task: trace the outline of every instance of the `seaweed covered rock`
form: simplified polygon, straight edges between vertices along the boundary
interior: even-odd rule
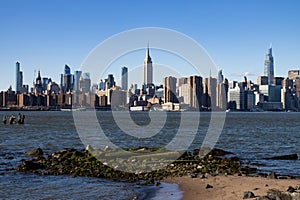
[[[28,155],[37,156],[42,156],[43,154],[43,150],[40,148],[36,148],[38,149],[35,149],[29,152],[27,152]]]
[[[92,154],[88,150],[80,151],[73,149],[66,149],[53,153],[45,158],[41,156],[31,160],[22,162],[18,167],[17,170],[23,172],[30,172],[42,174],[62,175],[81,176],[105,178],[112,180],[136,182],[138,184],[154,184],[166,177],[175,176],[183,176],[191,174],[197,174],[201,175],[208,174],[214,175],[221,174],[229,174],[242,173],[241,163],[237,160],[219,156],[227,154],[219,150],[204,157],[201,157],[187,152],[182,155],[178,152],[168,152],[158,148],[139,147],[137,148],[128,149],[128,151],[136,153],[127,159],[122,156],[122,151],[109,151],[93,150]],[[131,173],[125,170],[119,170],[119,165],[124,164],[124,162],[126,166],[131,167],[139,166],[140,171],[133,172]],[[178,158],[178,159],[163,167],[159,165],[169,157],[167,156],[173,156]],[[146,165],[149,165],[149,161],[157,168],[154,170],[147,170]],[[110,163],[101,162],[98,156],[108,158]],[[145,155],[145,152],[150,153]]]

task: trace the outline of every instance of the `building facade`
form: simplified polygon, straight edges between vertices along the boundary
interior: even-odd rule
[[[123,68],[122,66],[121,73],[121,88],[124,90],[128,90],[128,68],[124,66]]]
[[[265,66],[264,71],[264,75],[268,77],[268,85],[272,85],[274,76],[274,59],[272,55],[272,48],[271,46],[268,50],[268,51],[266,55]]]
[[[22,84],[23,84],[22,81],[23,77],[21,76],[23,75],[21,71],[20,70],[20,63],[18,62],[16,62],[16,93],[20,93],[21,92]]]
[[[169,76],[170,77],[165,77],[163,81],[164,83],[164,100],[165,104],[167,102],[178,103],[178,101],[176,93],[176,85],[177,79],[175,77]]]

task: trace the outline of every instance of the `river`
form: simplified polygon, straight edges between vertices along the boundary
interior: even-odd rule
[[[31,157],[24,153],[38,147],[42,148],[46,155],[65,148],[85,149],[74,123],[72,112],[38,111],[32,112],[28,111],[21,113],[26,115],[25,125],[0,125],[0,198],[7,199],[126,199],[162,199],[162,195],[172,195],[173,199],[178,199],[182,196],[180,192],[176,193],[177,188],[173,185],[164,184],[158,187],[154,186],[141,187],[131,183],[117,182],[94,178],[82,177],[73,178],[69,176],[40,176],[33,174],[18,173],[15,169],[22,159],[30,159]],[[236,113],[227,113],[223,130],[215,147],[232,152],[242,159],[242,161],[265,172],[274,171],[281,174],[300,176],[300,160],[282,161],[265,159],[273,156],[296,153],[300,153],[300,113],[266,112],[260,113],[238,112]],[[175,136],[185,146],[189,146],[189,150],[201,147],[211,119],[211,113],[201,113],[199,118],[198,114],[192,112],[178,113],[174,112],[162,113],[158,112],[142,113],[130,113],[130,119],[139,127],[131,135],[123,134],[131,130],[130,126],[120,129],[113,119],[111,112],[96,112],[101,126],[108,137],[115,144],[123,148],[141,146],[148,146],[161,147],[166,146]],[[152,122],[161,124],[152,129],[158,133],[149,138],[145,136],[138,138],[133,137],[143,132],[141,128],[148,126],[150,117]],[[126,115],[121,112],[114,115],[123,122],[127,120]],[[13,114],[17,115],[17,112],[1,111],[0,116]],[[176,135],[180,128],[187,137]],[[194,136],[192,125],[198,124],[197,131]],[[184,120],[188,122],[182,128],[180,124]],[[195,137],[190,145],[187,139]]]

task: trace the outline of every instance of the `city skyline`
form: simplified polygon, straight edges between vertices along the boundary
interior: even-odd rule
[[[23,73],[23,82],[31,84],[34,79],[34,70],[42,69],[42,76],[52,77],[54,82],[60,82],[57,74],[61,72],[64,65],[69,65],[74,71],[79,70],[83,61],[94,47],[110,36],[129,29],[150,26],[170,28],[183,33],[194,39],[206,49],[216,64],[218,68],[223,69],[224,75],[231,80],[241,80],[244,74],[257,76],[263,74],[264,70],[265,51],[271,42],[273,43],[275,62],[275,76],[287,76],[287,70],[299,68],[299,60],[297,59],[300,49],[298,36],[300,31],[298,10],[300,2],[296,1],[283,2],[279,1],[257,1],[245,2],[233,1],[229,2],[215,1],[210,2],[200,1],[194,1],[175,3],[167,1],[152,1],[156,6],[155,12],[143,16],[142,9],[147,2],[134,1],[113,3],[109,2],[104,3],[94,2],[87,3],[81,2],[73,4],[70,8],[68,2],[47,2],[43,3],[36,1],[21,2],[8,1],[2,2],[1,11],[1,23],[3,27],[0,40],[2,46],[0,54],[0,69],[6,72],[1,74],[0,85],[0,90],[6,90],[10,85],[14,85],[12,81],[15,70],[14,64],[19,60]],[[157,58],[153,61],[153,65],[163,61],[171,66],[178,67],[172,60],[158,60],[157,52],[151,51],[152,57]],[[122,64],[130,68],[136,65],[130,62]],[[114,74],[119,74],[119,71],[113,71]],[[140,56],[135,58],[140,61]],[[181,12],[183,10],[190,12]]]
[[[143,83],[141,88],[138,88],[137,84],[132,81],[128,91],[128,67],[121,67],[121,85],[118,85],[115,80],[114,74],[108,74],[106,78],[102,79],[96,84],[92,84],[90,72],[74,71],[73,75],[71,69],[68,65],[64,65],[64,73],[60,75],[60,86],[50,78],[41,76],[40,69],[31,89],[29,90],[29,85],[23,84],[23,73],[20,68],[20,63],[16,62],[15,92],[11,87],[6,91],[0,91],[0,106],[5,109],[9,108],[26,109],[30,108],[51,109],[68,109],[72,108],[83,109],[94,106],[97,109],[112,109],[123,110],[127,108],[132,111],[148,111],[153,105],[153,109],[172,110],[176,111],[183,110],[200,110],[205,111],[216,110],[277,111],[299,111],[300,87],[300,70],[288,70],[288,77],[278,77],[274,76],[274,59],[272,53],[272,45],[267,51],[264,70],[264,76],[257,76],[257,84],[248,79],[245,75],[242,82],[230,81],[223,75],[223,71],[219,69],[216,77],[212,76],[211,70],[207,77],[203,77],[191,74],[187,77],[182,76],[174,77],[169,74],[163,78],[163,84],[159,85],[155,85],[153,81],[153,74],[152,61],[148,44],[143,65],[143,72],[136,76],[143,76]]]
[[[122,70],[121,71],[120,75],[111,73],[103,74],[96,82],[92,82],[90,78],[90,72],[87,72],[79,70],[72,70],[66,63],[63,70],[64,74],[60,74],[60,81],[57,82],[52,80],[54,78],[45,76],[41,77],[41,69],[38,70],[38,76],[34,71],[34,79],[32,83],[23,83],[23,71],[21,71],[21,64],[18,60],[15,64],[15,84],[10,84],[9,88],[11,88],[17,93],[30,92],[29,88],[33,89],[37,83],[37,78],[42,79],[40,84],[47,84],[51,82],[60,84],[60,88],[64,88],[65,92],[74,89],[74,91],[78,90],[80,80],[83,76],[87,76],[90,81],[89,85],[91,90],[92,84],[95,84],[101,88],[99,85],[105,77],[105,76],[117,78],[115,84],[110,86],[119,86],[124,90],[128,90],[128,86],[136,84],[141,87],[153,84],[154,85],[159,85],[165,83],[165,77],[182,78],[186,76],[193,76],[193,73],[188,73],[184,75],[178,74],[180,76],[174,76],[174,72],[170,71],[170,75],[169,73],[164,71],[165,75],[161,81],[155,82],[153,80],[157,74],[153,74],[152,57],[151,59],[149,44],[148,44],[146,49],[146,53],[143,64],[140,70],[133,69],[133,77],[136,76],[139,71],[142,70],[142,79],[137,82],[133,82],[137,79],[133,79],[134,81],[129,82],[129,74],[132,72],[131,69],[125,66],[118,68]],[[254,83],[260,84],[261,79],[266,79],[268,85],[272,85],[274,80],[273,79],[277,77],[282,78],[289,77],[289,72],[294,70],[298,71],[300,69],[289,69],[286,73],[288,75],[280,77],[281,76],[275,76],[274,71],[274,58],[272,54],[272,43],[267,51],[264,66],[264,73],[258,74],[252,79],[248,79]],[[213,75],[211,74],[208,76],[202,78],[214,78],[217,80],[218,84],[224,81],[224,77],[228,82],[240,82],[240,80],[231,80],[223,76],[223,69],[218,69],[218,73]],[[245,74],[240,76],[242,76],[243,80],[249,75]],[[196,76],[201,76],[196,70]]]

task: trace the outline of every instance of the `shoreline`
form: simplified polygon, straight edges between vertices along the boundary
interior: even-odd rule
[[[179,185],[175,183],[171,183],[163,181],[160,185],[158,189],[155,193],[153,197],[150,198],[150,200],[181,200],[183,197],[184,190],[183,192],[179,187]]]
[[[128,158],[124,155],[120,158],[120,151],[116,150],[94,150],[88,146],[85,150],[65,149],[51,154],[45,157],[42,149],[38,148],[26,153],[34,158],[23,162],[17,167],[17,171],[27,173],[29,172],[41,175],[69,175],[73,177],[80,176],[100,178],[115,181],[122,181],[134,183],[141,186],[148,185],[159,186],[150,199],[155,200],[173,199],[171,200],[186,199],[209,199],[213,200],[226,199],[243,199],[245,191],[254,197],[260,197],[268,195],[269,189],[274,189],[280,194],[285,191],[291,186],[293,192],[300,196],[300,180],[290,176],[277,175],[274,171],[268,175],[264,174],[258,174],[258,170],[242,164],[238,157],[231,153],[220,149],[196,149],[191,153],[186,152],[179,158],[167,166],[160,169],[140,173],[127,171],[118,170],[117,167],[122,164],[129,169],[151,161],[150,167],[162,161],[162,156],[167,156],[168,158],[176,152],[168,152],[155,148],[140,147],[128,149],[131,152],[135,152],[134,156]],[[275,158],[285,159],[289,158],[298,159],[298,156],[293,154],[293,156],[289,155],[276,156]],[[99,158],[105,158],[109,160],[111,166],[101,162]],[[198,156],[206,151],[209,152],[203,157]],[[146,153],[150,153],[151,156],[140,154],[141,152]],[[117,163],[116,167],[112,166]]]
[[[300,179],[274,179],[257,176],[253,177],[249,176],[242,176],[232,175],[228,176],[224,175],[220,175],[216,176],[209,176],[206,178],[191,178],[187,176],[179,177],[169,177],[162,180],[167,183],[177,184],[179,188],[183,193],[182,200],[199,199],[203,199],[218,200],[222,199],[227,200],[244,199],[244,192],[252,192],[255,196],[255,198],[249,198],[254,199],[257,197],[262,197],[266,195],[268,191],[274,189],[278,191],[286,192],[289,187],[297,188],[300,184]],[[212,186],[212,188],[207,188],[208,185]]]

